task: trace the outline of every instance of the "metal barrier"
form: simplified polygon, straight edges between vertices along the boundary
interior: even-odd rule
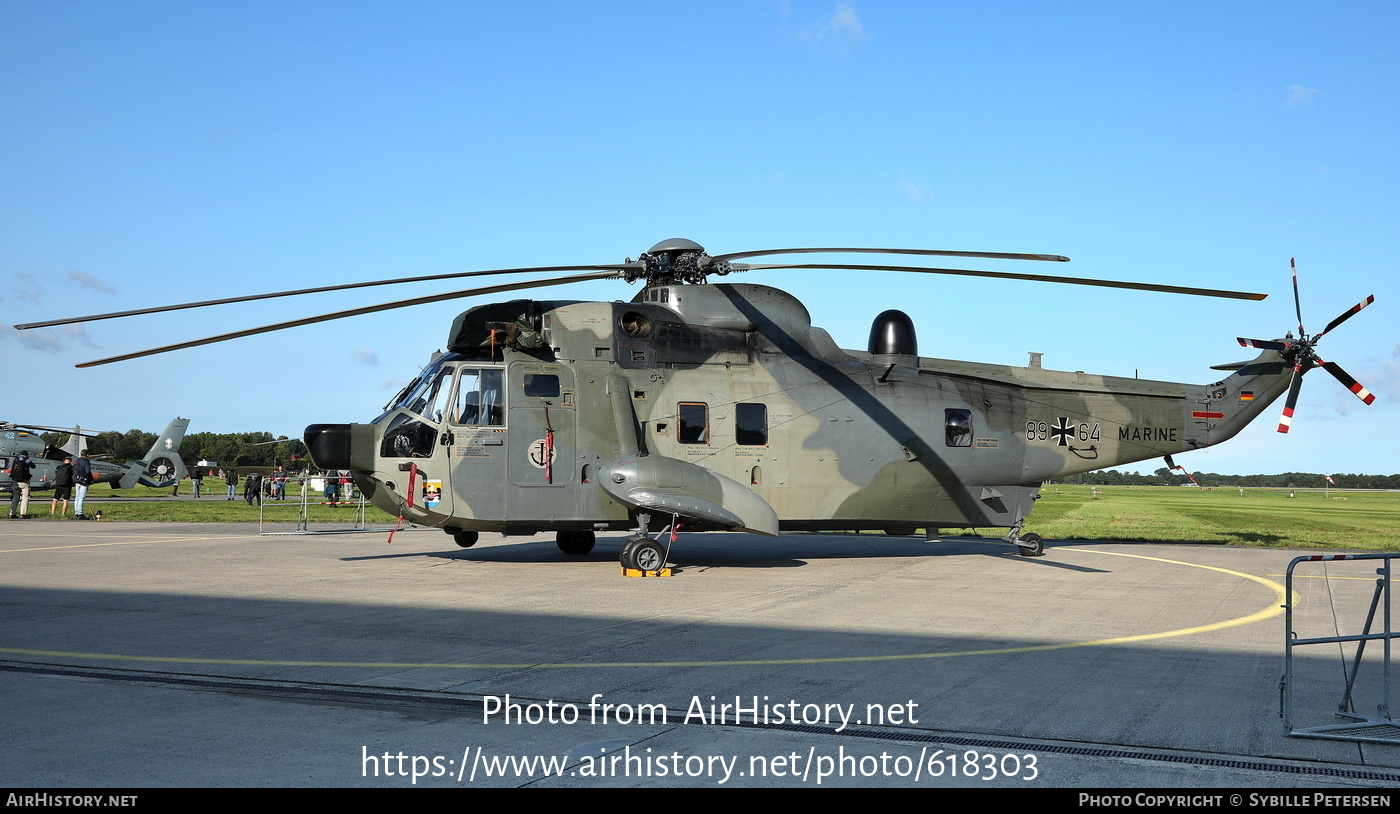
[[[1289,562],[1286,578],[1287,599],[1286,610],[1285,672],[1281,682],[1280,715],[1290,736],[1392,744],[1400,743],[1400,723],[1393,718],[1390,711],[1391,685],[1391,641],[1397,637],[1391,614],[1391,563],[1398,554],[1351,554],[1298,557]],[[1295,629],[1293,580],[1295,567],[1303,563],[1374,560],[1382,562],[1361,633],[1355,634],[1300,639]],[[1354,723],[1297,728],[1293,724],[1293,703],[1296,692],[1293,653],[1296,646],[1356,642],[1356,650],[1349,663],[1343,662],[1344,689],[1335,713],[1336,717],[1348,719]],[[1381,662],[1381,698],[1375,717],[1357,714],[1353,698],[1367,643],[1381,640],[1383,650]],[[1383,631],[1372,633],[1379,605],[1381,609]]]
[[[366,531],[383,532],[389,528],[368,528],[366,524],[366,513],[367,501],[362,493],[356,493],[352,486],[352,495],[356,495],[353,500],[339,501],[312,501],[310,481],[325,479],[319,476],[288,476],[282,484],[285,491],[292,483],[301,483],[299,502],[294,503],[281,500],[271,500],[260,492],[258,497],[259,507],[259,534],[267,536],[362,532]],[[312,505],[354,506],[355,511],[353,528],[346,528],[309,530],[309,510]],[[298,508],[298,516],[295,522],[295,530],[289,531],[284,530],[276,531],[266,530],[264,525],[274,523],[284,526],[288,521],[274,521],[266,519],[266,510],[269,505],[275,508]]]

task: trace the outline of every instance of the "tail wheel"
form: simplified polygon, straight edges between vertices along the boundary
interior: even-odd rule
[[[1027,533],[1022,535],[1015,541],[1021,555],[1027,557],[1035,557],[1044,556],[1043,538],[1039,535],[1034,533]]]
[[[456,544],[460,547],[465,548],[469,548],[473,546],[478,542],[479,536],[479,532],[469,531],[457,531],[451,533]]]

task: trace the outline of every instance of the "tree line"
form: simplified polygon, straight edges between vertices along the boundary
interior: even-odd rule
[[[189,467],[201,460],[216,462],[219,467],[268,467],[283,466],[292,472],[310,466],[307,450],[302,441],[265,432],[227,433],[202,432],[186,434],[179,449],[180,455]],[[87,439],[86,448],[94,455],[106,456],[115,461],[141,460],[158,438],[157,434],[134,429],[123,433],[112,431],[100,433]],[[42,437],[46,444],[58,446],[66,443],[69,435],[61,433],[43,433]]]
[[[1363,489],[1400,489],[1400,474],[1382,475],[1348,474],[1332,473],[1333,484],[1328,483],[1324,474],[1296,472],[1276,474],[1229,475],[1214,473],[1192,472],[1191,477],[1202,487],[1322,488]],[[1170,486],[1190,485],[1191,481],[1182,473],[1161,467],[1149,475],[1111,470],[1103,470],[1075,475],[1054,482],[1060,484]]]

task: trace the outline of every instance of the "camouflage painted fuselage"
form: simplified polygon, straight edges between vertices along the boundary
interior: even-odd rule
[[[631,303],[518,301],[472,308],[455,321],[444,353],[372,423],[309,427],[307,440],[318,465],[349,469],[378,506],[418,523],[454,530],[527,533],[547,530],[630,529],[640,511],[679,516],[689,529],[743,529],[772,535],[780,529],[884,529],[903,532],[938,527],[1011,527],[1028,516],[1043,481],[1208,446],[1229,439],[1287,388],[1291,366],[1271,350],[1220,382],[1196,385],[927,358],[912,354],[840,350],[794,297],[760,284],[650,286]]]

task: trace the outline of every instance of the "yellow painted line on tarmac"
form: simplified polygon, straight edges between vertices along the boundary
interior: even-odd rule
[[[185,542],[219,540],[248,539],[256,538],[260,535],[236,535],[234,536],[187,537],[184,536],[168,538],[92,543],[13,549],[0,549],[0,554],[98,547],[128,545],[139,545],[176,542]]]
[[[1356,580],[1372,582],[1376,581],[1377,577],[1350,577],[1331,575],[1304,575],[1294,573],[1293,579],[1314,579],[1337,580]],[[1272,574],[1268,576],[1286,578],[1286,574]]]
[[[245,666],[429,669],[573,669],[596,668],[763,666],[808,665],[904,661],[972,656],[1028,653],[1123,644],[1192,635],[1256,623],[1280,615],[1287,596],[1285,587],[1269,579],[1223,568],[1141,555],[1085,549],[1073,549],[1077,551],[1124,557],[1203,569],[1253,581],[1270,589],[1275,595],[1275,602],[1252,614],[1211,624],[1160,632],[1088,641],[960,651],[864,656],[740,660],[676,661],[508,663],[364,662],[189,658],[50,651],[0,647],[0,653],[49,658],[73,658],[128,662]]]

